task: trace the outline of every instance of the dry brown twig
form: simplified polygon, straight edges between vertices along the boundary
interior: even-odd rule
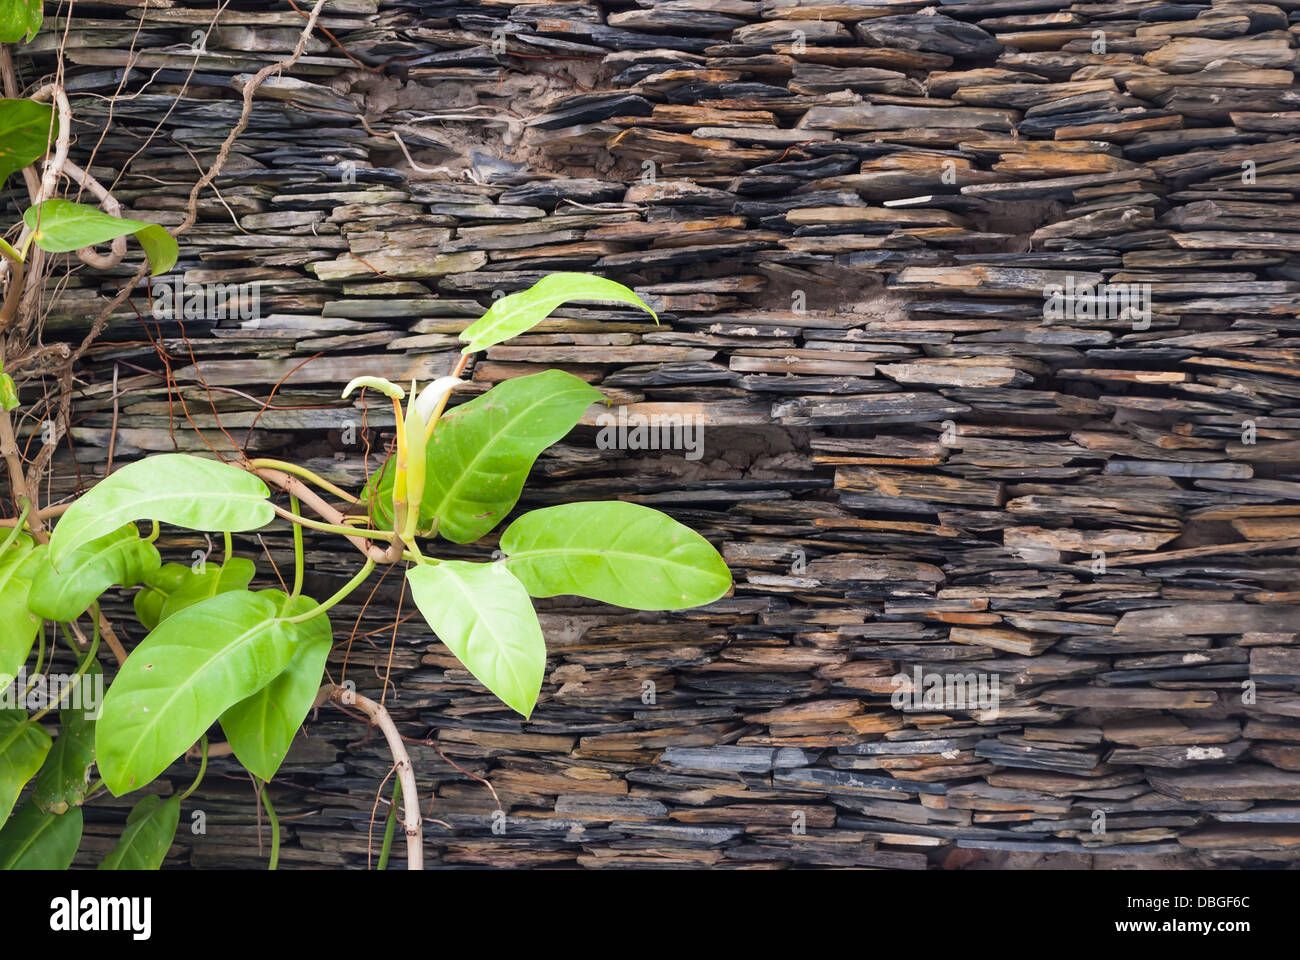
[[[70,160],[65,160],[63,167],[64,175],[92,193],[99,201],[103,210],[111,216],[119,219],[122,215],[121,203],[88,172],[83,170]],[[102,269],[109,269],[119,264],[126,255],[127,247],[125,236],[118,236],[111,241],[109,255],[98,254],[92,247],[81,248],[76,251],[78,258],[91,267]]]

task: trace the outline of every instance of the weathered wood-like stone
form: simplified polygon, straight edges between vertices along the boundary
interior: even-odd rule
[[[1263,6],[1067,6],[1007,0],[927,6],[923,0],[686,0],[633,4],[391,4],[337,0],[295,66],[270,74],[213,190],[203,190],[176,269],[115,311],[78,371],[71,418],[41,502],[61,502],[112,466],[161,450],[298,459],[332,482],[358,492],[392,446],[393,412],[372,395],[341,401],[340,387],[359,373],[426,381],[450,370],[463,328],[494,301],[556,271],[595,272],[636,288],[660,321],[623,305],[576,302],[473,360],[455,405],[503,380],[561,367],[606,395],[536,466],[519,511],[575,500],[625,499],[664,509],[703,533],[727,558],[736,588],[705,610],[635,614],[563,596],[537,600],[550,656],[540,704],[526,723],[494,700],[415,617],[392,625],[401,597],[390,576],[363,610],[359,597],[339,605],[331,671],[387,702],[410,746],[425,805],[428,858],[436,864],[569,867],[936,866],[959,844],[1000,863],[1008,852],[1161,853],[1191,863],[1294,863],[1298,790],[1300,463],[1300,87],[1287,10]],[[129,215],[174,226],[186,217],[190,187],[238,119],[247,78],[295,48],[304,21],[292,8],[214,10],[177,2],[99,5],[17,48],[19,81],[53,75],[59,47],[77,128],[71,156],[112,187]],[[282,814],[284,866],[366,866],[375,790],[392,761],[351,717],[322,708],[271,787]],[[104,273],[64,256],[42,301],[44,354],[5,348],[27,410],[18,432],[29,457],[43,431],[40,392],[58,380],[50,356],[74,347],[134,261]],[[179,839],[167,865],[258,867],[254,800],[223,756],[198,795],[223,834]],[[328,597],[356,567],[347,543],[309,531],[306,593]],[[269,588],[293,561],[286,523],[234,539]],[[222,287],[222,308],[155,314],[155,294],[170,279]],[[997,705],[926,706],[927,679],[960,685],[997,676]],[[103,857],[129,805],[96,797],[83,863]],[[165,529],[163,557],[187,562],[203,537]],[[1111,823],[1103,840],[1080,813],[1105,803]],[[487,560],[500,527],[479,546],[455,546],[455,558]],[[256,284],[257,306],[242,311],[227,285]],[[103,600],[115,624],[129,620],[129,594]],[[618,428],[668,424],[666,443]],[[180,764],[160,786],[183,787],[194,771]],[[815,831],[788,834],[796,810]]]

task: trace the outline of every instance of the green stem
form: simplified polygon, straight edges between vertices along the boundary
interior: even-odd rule
[[[401,798],[401,786],[400,779],[395,779],[390,805],[386,820],[383,842],[377,866],[377,870],[386,870],[396,826],[397,811]]]
[[[39,631],[39,637],[38,656],[35,670],[31,676],[31,680],[24,691],[23,697],[24,703],[37,682],[37,678],[41,673],[44,666],[45,650],[45,635],[43,627]]]
[[[0,238],[0,254],[17,264],[23,263],[25,258],[11,245],[6,241]]]
[[[324,613],[343,600],[362,584],[376,566],[373,558],[368,558],[362,568],[346,585],[325,601],[305,613],[284,620],[284,622],[292,624],[304,622]]]
[[[160,535],[160,526],[158,520],[153,520],[152,523],[150,535],[146,538],[146,542],[155,543],[158,539]]]
[[[301,525],[318,531],[334,533],[349,537],[363,537],[382,540],[391,542],[395,535],[391,532],[355,528],[341,525],[336,525],[314,520],[277,508],[279,515],[297,525]]]
[[[358,498],[304,467],[291,463],[274,459],[260,458],[250,461],[250,465],[256,468],[274,469],[306,480],[344,500],[353,503],[359,503]]]
[[[263,804],[268,816],[271,832],[271,851],[268,869],[272,871],[277,870],[280,844],[280,836],[278,819],[269,796],[268,783],[263,783],[260,791]]]
[[[304,555],[302,526],[296,523],[293,526],[293,540],[295,565],[294,576],[294,584],[291,596],[296,597],[301,593],[304,574]],[[290,497],[291,509],[294,514],[300,514],[300,504],[298,498],[291,493]]]
[[[66,688],[62,692],[59,699],[61,699],[74,690],[81,681],[90,664],[94,660],[100,640],[100,633],[97,614],[98,610],[97,605],[92,605],[92,615],[94,619],[94,628],[91,643],[86,655],[79,664],[77,669]],[[50,703],[31,717],[33,722],[39,721],[55,707],[57,703]]]
[[[233,549],[232,534],[227,530],[224,534],[224,555],[223,564],[228,565],[233,555]]]
[[[31,510],[31,506],[29,502],[24,502],[23,508],[13,528],[6,536],[2,544],[0,542],[0,555],[2,555],[11,545],[22,531],[28,516]]]
[[[70,630],[67,624],[63,623],[59,623],[58,628],[74,653],[79,656],[83,652]]]
[[[180,802],[186,800],[197,788],[203,780],[206,770],[208,759],[208,740],[206,734],[203,734],[200,741],[201,747],[201,762],[199,770],[195,778],[191,784],[180,796]]]

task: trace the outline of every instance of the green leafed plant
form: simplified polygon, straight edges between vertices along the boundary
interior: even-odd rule
[[[8,817],[25,785],[36,775],[50,750],[52,741],[49,733],[22,709],[2,709],[0,713],[0,821]]]
[[[561,305],[571,301],[596,301],[620,303],[635,306],[651,314],[657,322],[657,316],[635,293],[622,285],[597,276],[575,273],[555,273],[547,276],[528,289],[501,298],[480,318],[461,332],[459,339],[466,342],[465,353],[476,352],[526,332],[542,321]]]
[[[27,210],[24,215],[24,223],[32,233],[35,242],[41,249],[55,253],[68,252],[106,242],[122,236],[134,235],[149,257],[152,275],[164,274],[176,264],[179,246],[163,227],[145,222],[112,216],[94,207],[53,197]]]
[[[529,717],[540,692],[546,661],[546,649],[538,620],[526,590],[516,577],[501,564],[446,561],[436,564],[420,564],[408,570],[407,579],[419,611],[441,639],[474,676],[514,710]]]
[[[528,512],[510,525],[501,538],[501,549],[506,555],[505,566],[519,579],[532,597],[572,594],[638,610],[678,610],[710,602],[730,588],[730,573],[715,549],[702,536],[660,512],[634,503],[614,501],[566,504]]]
[[[606,278],[559,272],[498,301],[459,334],[465,350],[450,374],[411,392],[362,370],[341,395],[372,389],[391,399],[397,421],[392,454],[356,497],[295,464],[262,459],[233,463],[176,452],[121,466],[69,503],[43,509],[14,449],[14,419],[28,378],[17,365],[6,373],[0,341],[0,430],[15,518],[0,522],[0,690],[16,707],[0,706],[0,867],[67,868],[81,840],[82,808],[104,789],[118,796],[142,789],[187,753],[200,756],[200,773],[185,795],[139,799],[115,848],[100,864],[104,869],[157,869],[176,831],[182,801],[204,776],[208,736],[219,724],[227,750],[263,785],[277,775],[307,714],[326,699],[359,708],[383,730],[394,755],[411,867],[422,864],[417,786],[404,746],[382,705],[323,681],[333,639],[328,610],[364,585],[377,566],[405,565],[405,583],[426,623],[476,681],[525,719],[531,717],[545,685],[547,648],[531,598],[571,594],[642,610],[676,610],[715,601],[730,589],[730,576],[719,554],[703,537],[660,512],[633,503],[573,503],[526,512],[506,528],[498,551],[479,562],[437,557],[439,543],[473,544],[509,520],[539,454],[569,434],[603,394],[577,376],[556,370],[510,379],[449,410],[471,355],[530,330],[567,302],[627,305],[659,319],[634,291]],[[59,79],[25,99],[0,99],[0,184],[38,163],[20,228],[0,239],[0,330],[12,328],[45,280],[28,255],[72,253],[95,268],[121,261],[132,236],[146,254],[135,279],[170,271],[178,261],[178,242],[163,226],[120,216],[121,204],[93,176],[67,160],[72,124]],[[364,556],[362,567],[338,592],[321,602],[304,594],[303,528],[345,536]],[[293,584],[259,584],[252,560],[234,555],[232,534],[260,530],[279,516],[293,524]],[[164,525],[224,537],[223,560],[164,564],[157,544]],[[59,702],[28,708],[28,694],[61,638],[76,654],[78,667]],[[0,0],[0,44],[28,41],[42,25],[42,0]],[[146,636],[127,654],[99,604],[109,590],[133,590],[132,608]],[[119,663],[101,703],[100,641]],[[101,201],[99,207],[52,194],[67,180]],[[330,505],[317,490],[356,505],[346,513]],[[270,820],[276,822],[269,791],[259,789]],[[69,690],[95,696],[65,703]],[[108,258],[91,248],[111,243]]]
[[[18,534],[0,554],[0,693],[8,687],[28,657],[42,625],[42,619],[29,609],[28,599],[33,582],[47,549],[44,545],[37,547],[32,538],[24,534]]]
[[[42,0],[0,0],[0,43],[10,43],[30,40],[40,29],[43,19],[43,7]]]
[[[74,806],[61,813],[55,813],[44,809],[30,799],[18,809],[0,831],[0,870],[65,870],[71,865],[81,840],[83,825],[83,815],[80,806]]]
[[[452,410],[436,423],[426,448],[426,485],[420,508],[418,533],[438,533],[457,544],[475,541],[489,532],[513,509],[535,460],[545,449],[569,433],[592,404],[604,398],[599,391],[572,375],[555,370],[504,381],[487,393]],[[386,529],[392,529],[392,490],[396,463],[390,458],[368,492],[377,522]]]
[[[479,562],[437,557],[439,543],[469,544],[487,535],[514,514],[530,469],[545,448],[565,437],[604,395],[574,375],[555,370],[505,381],[448,411],[454,392],[466,387],[463,359],[451,374],[417,391],[365,375],[349,383],[342,396],[372,389],[391,399],[396,417],[394,452],[358,497],[294,464],[261,459],[234,464],[177,452],[121,466],[61,511],[50,534],[29,522],[30,504],[0,546],[0,668],[15,674],[37,646],[37,660],[45,655],[43,624],[65,633],[81,658],[77,681],[93,689],[103,680],[93,660],[106,624],[98,604],[106,590],[133,589],[133,609],[147,635],[122,660],[94,719],[64,707],[54,743],[41,721],[48,711],[0,710],[0,823],[31,792],[0,835],[0,864],[67,866],[80,835],[81,809],[102,787],[119,796],[144,788],[187,753],[207,758],[207,736],[218,724],[230,752],[261,784],[275,777],[310,709],[327,699],[360,705],[386,731],[383,707],[323,681],[333,638],[328,611],[363,585],[377,566],[404,563],[406,584],[423,620],[476,681],[527,720],[543,695],[547,646],[532,598],[571,594],[638,610],[669,611],[707,604],[727,594],[732,579],[719,553],[705,538],[662,512],[631,502],[577,502],[523,512],[503,530],[499,549]],[[602,278],[561,273],[500,301],[462,335],[477,350],[529,329],[564,301],[597,300],[647,308],[631,290]],[[115,848],[100,864],[102,869],[157,869],[176,831],[183,796],[139,799]],[[334,595],[320,602],[304,593],[303,528],[347,536],[365,557],[360,570]],[[232,533],[259,530],[279,516],[293,523],[295,564],[292,589],[258,589],[253,561],[233,554]],[[225,535],[225,558],[164,564],[157,546],[163,525]],[[67,247],[110,237],[94,216],[61,224],[57,205],[53,231],[43,219],[37,237]],[[389,735],[408,816],[419,822],[416,784],[399,737]],[[347,514],[332,508],[312,487],[355,504]],[[408,822],[408,862],[418,867],[420,854]],[[287,508],[273,502],[273,488],[290,496]],[[152,533],[141,537],[139,521],[151,521]],[[300,514],[306,503],[319,519]]]
[[[33,163],[45,154],[53,137],[57,134],[57,116],[50,105],[24,99],[0,99],[0,185],[12,174]]]
[[[179,821],[181,797],[177,795],[164,799],[151,793],[138,801],[128,816],[124,829],[115,847],[97,867],[101,870],[157,870],[161,865],[173,841]]]
[[[90,775],[94,760],[94,739],[95,719],[91,711],[72,708],[60,711],[59,734],[38,774],[33,792],[33,800],[43,809],[58,815],[80,805],[90,790]],[[88,663],[87,678],[102,674],[102,670],[96,661]]]

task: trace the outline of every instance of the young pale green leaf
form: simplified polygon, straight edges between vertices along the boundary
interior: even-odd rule
[[[49,543],[51,562],[58,568],[78,546],[121,527],[129,521],[147,519],[205,531],[237,532],[260,528],[275,518],[266,484],[257,476],[226,463],[185,454],[158,454],[119,468],[81,497],[61,516]]]
[[[27,534],[20,534],[0,556],[0,692],[4,691],[26,660],[43,622],[28,609],[27,600],[34,578],[45,556],[45,545],[37,546]]]
[[[97,867],[101,870],[158,870],[174,840],[180,817],[180,797],[176,794],[164,800],[156,794],[150,794],[138,801],[128,816],[125,827],[115,847]]]
[[[294,652],[297,635],[294,625],[285,623],[279,612],[281,595],[274,591],[252,592],[222,593],[180,611],[160,623],[128,656],[105,696],[96,730],[95,748],[99,772],[110,791],[119,796],[150,782],[197,740],[225,710],[266,686],[286,667]]]
[[[55,814],[63,813],[73,806],[80,805],[88,790],[90,768],[94,760],[94,718],[92,712],[78,708],[68,708],[60,711],[60,727],[58,735],[38,774],[32,795],[34,800],[42,809]],[[80,683],[90,683],[103,672],[97,662],[92,661]]]
[[[718,552],[698,533],[656,510],[627,501],[573,503],[531,511],[515,520],[503,534],[499,545],[507,555],[506,564],[535,598],[571,594],[639,610],[677,610],[709,603],[724,595],[731,585],[731,574]]]
[[[39,770],[51,746],[51,737],[40,724],[30,720],[25,710],[15,709],[0,709],[0,823],[8,817],[23,787]]]
[[[130,588],[161,567],[161,560],[155,545],[140,538],[135,523],[129,523],[119,529],[79,545],[62,560],[58,569],[53,566],[47,552],[37,570],[28,598],[28,607],[33,613],[53,621],[70,622],[76,619],[112,584]]]
[[[67,870],[71,865],[82,837],[83,817],[80,807],[73,807],[60,814],[44,810],[35,803],[29,800],[20,807],[0,832],[0,870]]]
[[[458,338],[467,343],[463,353],[476,352],[525,332],[543,320],[559,306],[572,301],[596,301],[628,304],[644,310],[657,320],[656,313],[630,289],[616,282],[588,274],[560,272],[548,275],[526,290],[505,296],[496,301],[486,313],[462,332]]]
[[[345,399],[358,389],[369,388],[374,389],[393,399],[400,400],[404,399],[406,394],[404,388],[384,378],[371,376],[361,376],[352,379],[344,388],[341,397]]]
[[[114,217],[93,206],[53,198],[24,211],[24,222],[33,232],[34,243],[43,250],[53,253],[69,252],[109,241],[121,236],[135,235],[149,257],[152,275],[156,276],[169,270],[175,265],[179,251],[176,240],[161,226],[131,219]]]
[[[190,566],[177,563],[166,563],[145,578],[143,585],[133,598],[133,605],[137,618],[146,631],[152,631],[162,619],[162,608],[172,593],[176,591],[191,574]]]
[[[285,670],[259,691],[229,708],[220,716],[220,723],[235,756],[248,770],[265,782],[274,777],[320,688],[326,663],[332,644],[332,632],[327,616],[322,615],[292,626],[296,634],[296,649]],[[317,604],[309,598],[300,596],[288,602],[284,613],[290,616],[307,612]]]
[[[429,626],[468,670],[496,696],[527,719],[538,699],[546,665],[546,649],[540,625],[528,594],[516,578],[501,564],[483,564],[460,561],[446,561],[433,565],[418,564],[408,570],[407,577],[415,603]]]
[[[40,29],[43,19],[43,9],[42,0],[0,0],[0,43],[11,43],[30,40]]]
[[[27,99],[0,99],[0,186],[13,173],[27,166],[44,155],[52,138],[57,134],[57,118],[51,105]]]
[[[579,421],[587,408],[604,397],[599,391],[573,375],[557,370],[503,381],[484,394],[444,414],[435,427],[426,452],[427,469],[418,530],[430,531],[436,522],[438,532],[455,543],[473,542],[494,528],[513,509],[534,462],[543,450],[564,437]],[[390,530],[393,469],[391,458],[367,492],[376,523]]]
[[[422,421],[427,424],[439,406],[452,391],[464,385],[465,381],[458,377],[450,376],[445,376],[427,384],[418,394],[415,401],[415,408]]]
[[[256,566],[251,560],[234,556],[224,565],[213,563],[204,564],[201,572],[195,572],[189,568],[185,568],[185,576],[169,594],[161,606],[157,622],[162,622],[177,612],[204,600],[222,593],[247,590],[256,573]]]

